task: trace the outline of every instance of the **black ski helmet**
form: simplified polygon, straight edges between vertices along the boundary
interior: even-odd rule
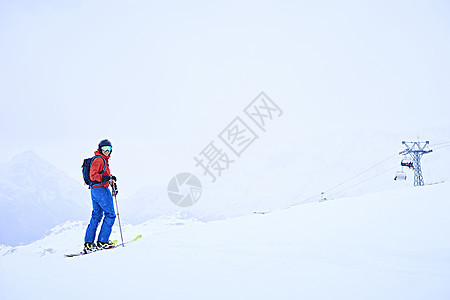
[[[102,152],[101,147],[105,146],[109,146],[113,147],[112,146],[111,142],[107,139],[105,139],[101,141],[100,142],[98,146],[98,149],[100,153]],[[112,148],[111,151],[112,153]]]

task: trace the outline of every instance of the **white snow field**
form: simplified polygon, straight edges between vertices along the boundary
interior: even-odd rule
[[[0,248],[0,299],[130,299],[396,299],[450,299],[450,184],[446,182],[422,187],[410,187],[350,198],[344,198],[295,206],[261,215],[257,214],[231,219],[206,223],[168,218],[155,219],[136,226],[127,225],[123,230],[126,240],[141,232],[143,239],[125,247],[67,259],[62,254],[81,250],[85,224],[67,223],[56,228],[47,237],[26,246]],[[111,237],[120,240],[117,224]]]

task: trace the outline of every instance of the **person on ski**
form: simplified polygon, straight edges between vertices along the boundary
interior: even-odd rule
[[[95,152],[96,157],[93,159],[90,170],[90,178],[93,182],[91,189],[91,195],[93,208],[91,218],[85,234],[84,252],[86,253],[101,249],[106,249],[114,247],[113,243],[109,239],[116,216],[113,203],[113,198],[110,190],[109,189],[110,180],[116,182],[116,177],[111,174],[108,161],[112,152],[112,145],[110,141],[106,139],[99,142],[98,148]],[[104,215],[104,217],[98,237],[97,244],[94,244],[97,228]]]

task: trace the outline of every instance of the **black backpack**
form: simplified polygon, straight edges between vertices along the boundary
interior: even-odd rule
[[[85,184],[89,186],[89,188],[96,184],[100,184],[100,182],[92,181],[90,178],[90,170],[93,160],[97,157],[101,157],[104,161],[104,167],[101,173],[105,172],[107,164],[106,160],[101,156],[95,155],[97,156],[92,156],[94,157],[84,159],[82,166],[81,165],[83,177]]]

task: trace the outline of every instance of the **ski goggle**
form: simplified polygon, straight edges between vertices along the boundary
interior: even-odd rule
[[[111,151],[112,149],[112,147],[110,146],[102,146],[101,149],[103,151]]]

